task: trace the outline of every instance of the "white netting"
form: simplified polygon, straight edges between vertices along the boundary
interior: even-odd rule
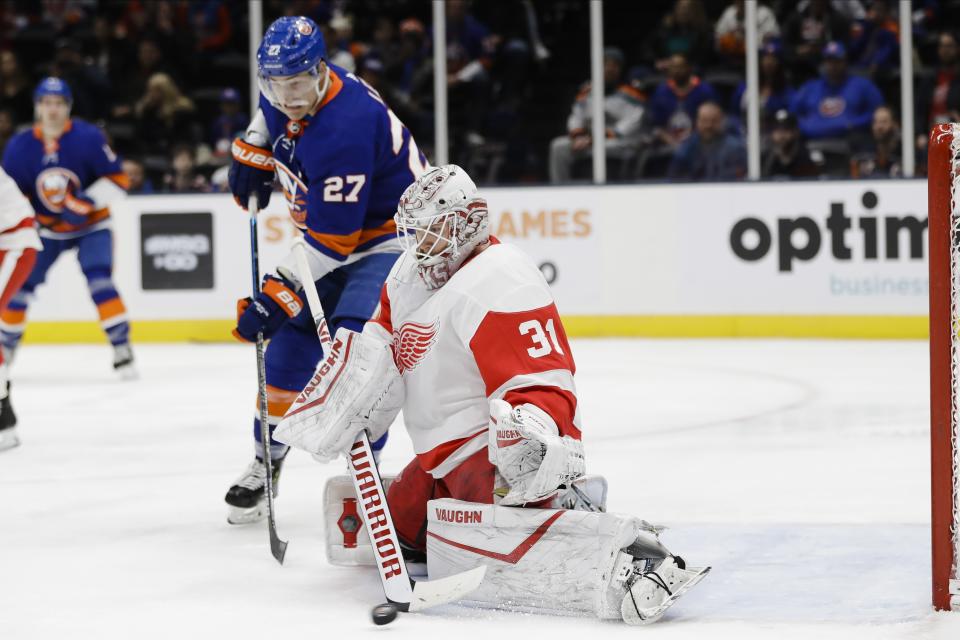
[[[954,565],[951,572],[951,578],[960,583],[960,532],[957,527],[960,520],[960,397],[960,319],[960,124],[953,124],[950,157],[951,195],[950,209],[951,229],[950,257],[951,263],[951,308],[952,332],[951,336],[952,350],[952,423],[951,427],[953,498],[953,514],[951,531],[952,537]]]

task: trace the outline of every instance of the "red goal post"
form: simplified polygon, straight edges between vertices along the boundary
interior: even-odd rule
[[[930,337],[932,554],[933,602],[936,609],[960,611],[960,530],[960,421],[960,289],[960,124],[944,124],[932,129],[928,148],[928,204]]]

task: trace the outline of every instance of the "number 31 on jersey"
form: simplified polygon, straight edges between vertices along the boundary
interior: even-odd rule
[[[528,355],[533,358],[540,358],[546,356],[555,351],[562,355],[566,355],[560,345],[554,326],[554,318],[549,318],[545,324],[536,319],[524,321],[519,324],[519,331],[521,335],[529,335],[532,339],[534,345],[527,349]]]

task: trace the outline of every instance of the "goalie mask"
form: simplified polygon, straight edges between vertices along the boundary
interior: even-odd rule
[[[444,285],[476,248],[489,242],[488,213],[486,201],[479,196],[476,185],[462,168],[456,165],[445,165],[428,171],[406,189],[399,202],[395,218],[398,236],[407,253],[416,260],[418,272],[428,289],[437,289]]]

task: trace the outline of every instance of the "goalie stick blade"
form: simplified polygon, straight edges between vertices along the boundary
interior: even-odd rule
[[[413,598],[409,605],[408,611],[412,612],[419,611],[432,607],[462,599],[479,587],[483,580],[486,570],[486,565],[481,565],[470,570],[440,579],[425,581],[415,581],[413,587]]]

